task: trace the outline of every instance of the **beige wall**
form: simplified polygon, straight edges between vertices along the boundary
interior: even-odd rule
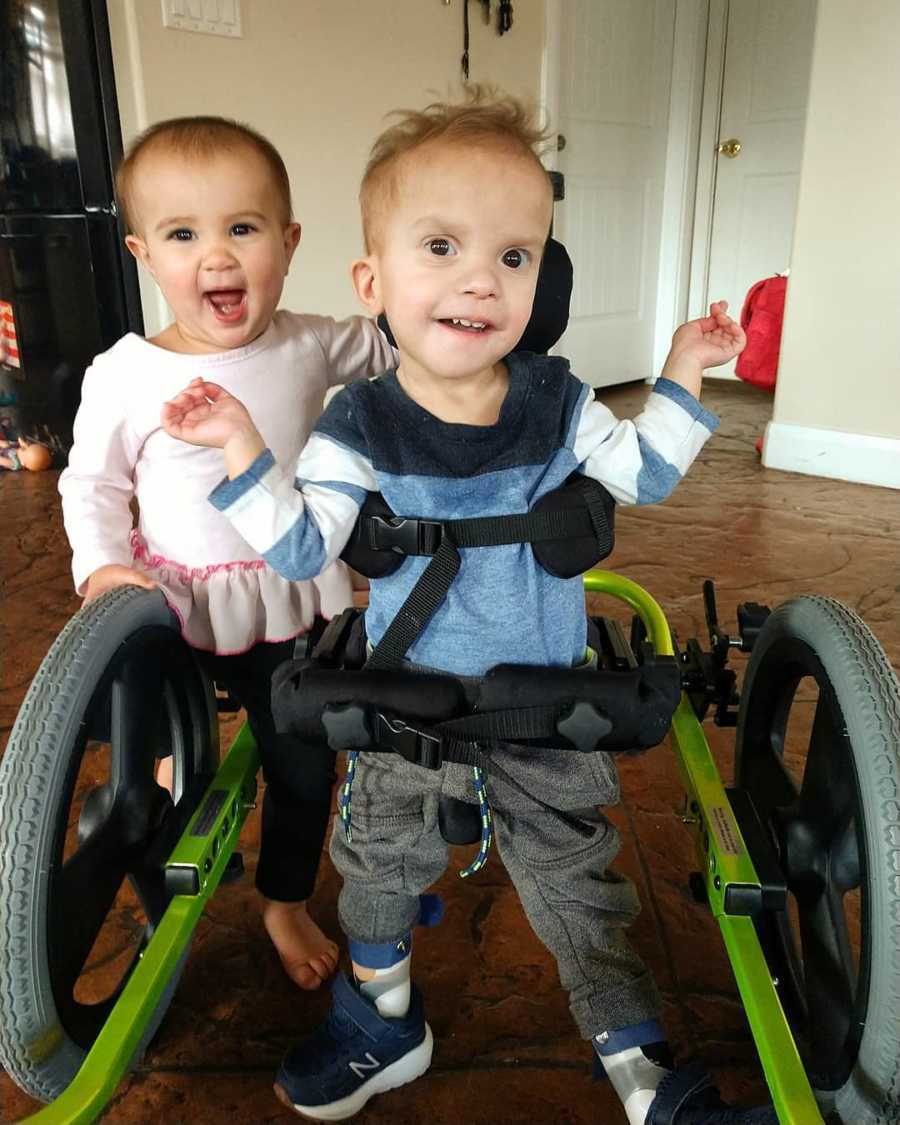
[[[459,92],[463,0],[445,4],[437,0],[242,0],[243,38],[235,40],[163,28],[159,0],[108,0],[123,132],[126,142],[145,126],[165,117],[196,113],[217,113],[242,119],[266,134],[283,154],[292,182],[296,213],[304,234],[282,297],[285,308],[342,316],[359,310],[349,282],[348,264],[362,250],[356,193],[370,145],[384,125],[384,114],[393,108],[424,105],[432,96]],[[470,71],[473,81],[491,81],[513,93],[538,99],[540,85],[544,0],[516,0],[514,28],[502,37],[481,21],[481,4],[470,2]],[[147,331],[157,331],[165,314],[146,281],[143,286]]]
[[[900,3],[892,0],[819,0],[792,267],[773,420],[778,424],[900,439],[900,64]],[[829,471],[825,464],[822,475],[848,475]]]

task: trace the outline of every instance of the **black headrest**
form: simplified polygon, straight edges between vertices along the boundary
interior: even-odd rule
[[[565,331],[568,321],[573,279],[572,263],[564,246],[551,237],[546,245],[539,273],[531,317],[519,342],[513,350],[544,354],[555,344]],[[385,332],[392,345],[396,344],[385,316],[383,312],[378,318],[379,327]]]
[[[564,246],[551,237],[546,244],[538,278],[531,317],[519,342],[514,350],[543,354],[549,351],[564,333],[568,323],[573,280],[573,268],[571,260]]]

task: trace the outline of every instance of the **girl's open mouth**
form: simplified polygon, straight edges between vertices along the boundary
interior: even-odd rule
[[[242,290],[214,290],[207,291],[204,296],[218,322],[225,324],[235,324],[240,322],[245,315],[247,302],[246,291]]]

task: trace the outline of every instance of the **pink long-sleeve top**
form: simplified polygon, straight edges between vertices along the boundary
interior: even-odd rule
[[[224,654],[244,651],[257,642],[284,640],[307,630],[317,612],[329,617],[351,603],[350,577],[342,563],[334,564],[312,581],[291,582],[276,574],[208,501],[208,495],[225,474],[221,450],[193,446],[170,437],[160,426],[160,407],[196,377],[218,383],[245,403],[267,444],[282,464],[294,464],[323,408],[325,393],[331,386],[378,374],[393,365],[395,353],[372,321],[358,316],[338,323],[330,318],[279,311],[264,334],[245,347],[210,355],[186,355],[164,350],[131,333],[96,358],[85,375],[69,465],[60,478],[65,527],[73,553],[73,578],[81,595],[91,574],[106,563],[139,568],[157,583],[181,622],[185,639],[195,647]],[[137,499],[137,522],[132,511],[132,498]]]

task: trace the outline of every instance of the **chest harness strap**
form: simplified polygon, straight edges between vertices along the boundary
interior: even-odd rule
[[[342,558],[355,569],[369,577],[379,578],[394,572],[407,556],[432,556],[430,561],[368,660],[367,668],[396,668],[442,602],[461,566],[460,549],[530,543],[541,566],[556,577],[571,579],[610,554],[614,543],[613,520],[614,500],[599,483],[574,473],[563,487],[544,495],[528,513],[442,521],[396,517],[379,494],[370,494]]]

